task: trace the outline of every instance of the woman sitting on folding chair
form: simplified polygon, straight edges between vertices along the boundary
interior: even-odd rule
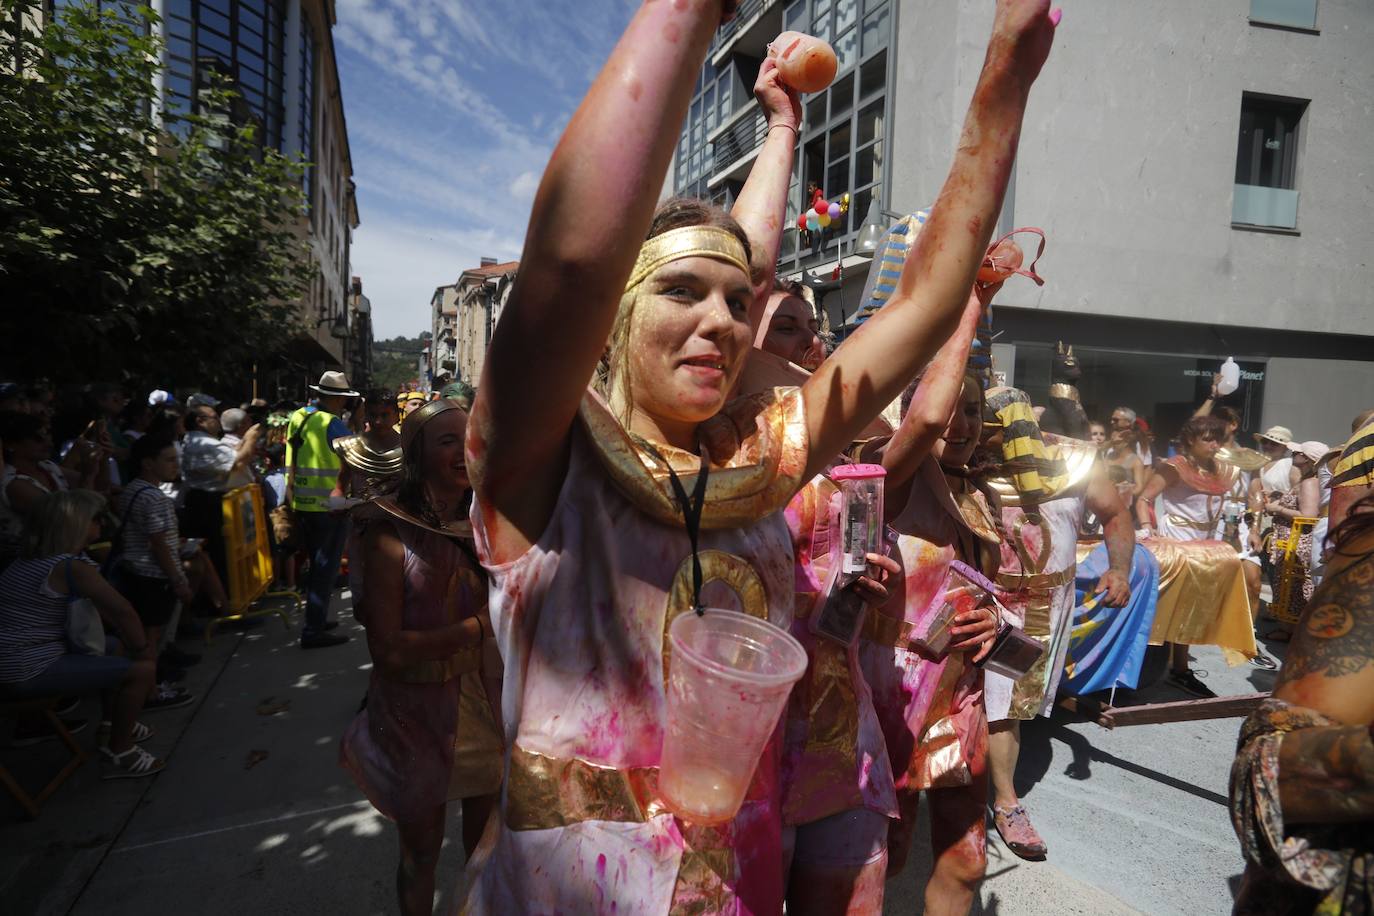
[[[100,535],[96,519],[106,503],[103,497],[89,490],[48,493],[31,511],[26,524],[24,554],[0,575],[0,700],[27,699],[101,691],[104,717],[110,728],[101,750],[105,778],[143,777],[160,771],[165,764],[136,743],[152,737],[152,729],[136,721],[153,684],[156,656],[135,610],[104,578],[83,551]],[[93,618],[85,599],[92,603],[102,619],[113,625],[120,638],[101,637],[93,632],[101,620]],[[82,620],[94,626],[80,627]]]

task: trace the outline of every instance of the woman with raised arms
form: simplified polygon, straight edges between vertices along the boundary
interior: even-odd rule
[[[492,579],[491,614],[505,663],[502,703],[508,750],[502,804],[471,863],[462,906],[469,912],[779,912],[782,883],[775,752],[761,761],[745,805],[731,823],[709,827],[680,821],[666,809],[655,787],[664,729],[664,629],[691,604],[694,546],[705,577],[704,603],[754,614],[786,628],[792,615],[792,555],[782,510],[792,495],[850,442],[953,332],[1000,209],[1031,83],[1046,59],[1057,20],[1046,0],[999,0],[989,49],[951,172],[892,299],[802,386],[727,402],[750,348],[756,294],[750,239],[734,220],[704,203],[672,200],[655,215],[655,199],[714,29],[734,8],[717,0],[649,2],[640,9],[564,133],[536,194],[520,275],[492,342],[468,432],[468,465],[476,492],[472,518],[479,554]],[[586,390],[610,339],[606,401]]]

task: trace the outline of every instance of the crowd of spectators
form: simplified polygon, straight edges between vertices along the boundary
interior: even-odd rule
[[[299,405],[293,403],[228,405],[200,392],[181,400],[163,389],[135,397],[118,384],[96,384],[69,389],[47,384],[0,384],[0,700],[58,697],[60,714],[72,716],[85,694],[101,694],[100,752],[106,778],[151,775],[164,764],[138,745],[153,735],[153,727],[138,720],[144,713],[189,705],[197,699],[181,683],[201,656],[177,643],[203,635],[206,619],[223,614],[229,602],[221,509],[223,493],[243,485],[261,485],[267,511],[282,498],[285,420]],[[103,653],[74,639],[71,628],[84,608],[97,615],[108,636]],[[55,737],[45,719],[37,715],[17,721],[9,744],[23,745]],[[81,731],[87,722],[63,718],[68,731]],[[294,562],[276,566],[288,582]]]

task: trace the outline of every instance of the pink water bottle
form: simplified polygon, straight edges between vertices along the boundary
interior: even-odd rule
[[[795,31],[788,31],[779,35],[768,47],[769,56],[775,59],[782,81],[799,92],[808,93],[818,92],[828,87],[835,77],[838,67],[837,57],[832,47],[824,40]]]

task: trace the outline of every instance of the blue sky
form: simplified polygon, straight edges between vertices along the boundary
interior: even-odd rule
[[[533,193],[558,135],[638,4],[636,0],[338,0],[334,32],[361,220],[352,248],[351,263],[373,305],[376,337],[412,336],[429,327],[429,302],[435,287],[453,282],[462,270],[477,265],[483,255],[511,261],[519,256]]]

